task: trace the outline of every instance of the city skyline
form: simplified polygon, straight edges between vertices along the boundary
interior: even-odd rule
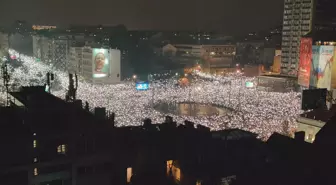
[[[62,0],[55,2],[36,0],[27,2],[22,0],[3,0],[0,4],[0,26],[8,26],[16,20],[24,20],[33,24],[38,24],[64,26],[71,24],[79,24],[96,25],[100,24],[107,25],[113,25],[124,24],[129,30],[195,30],[216,31],[229,34],[243,34],[249,32],[267,29],[271,27],[277,26],[282,23],[283,4],[283,0],[276,0],[272,1],[264,0],[249,1],[237,0],[233,1],[229,0],[224,0],[220,1],[214,0],[193,2],[195,1],[186,0],[182,2],[177,1],[161,2],[157,2],[153,0],[144,0],[141,2],[134,2],[124,1],[120,2],[101,0],[93,1]]]

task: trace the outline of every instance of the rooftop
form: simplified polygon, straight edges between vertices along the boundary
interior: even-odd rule
[[[316,31],[314,32],[315,33],[311,32],[304,36],[305,37],[309,37],[313,38],[313,41],[336,41],[336,32],[334,31]]]
[[[277,75],[273,74],[269,75],[265,74],[264,75],[260,75],[259,77],[263,77],[278,78],[283,78],[293,80],[297,80],[297,77],[288,76],[282,75]]]
[[[336,106],[332,106],[330,110],[321,109],[317,109],[312,111],[301,114],[300,116],[304,118],[311,119],[324,122],[326,123],[327,122],[336,114]]]

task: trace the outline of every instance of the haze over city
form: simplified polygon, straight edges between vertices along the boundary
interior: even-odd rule
[[[28,1],[24,0],[2,0],[0,3],[0,25],[8,25],[17,20],[25,20],[37,24],[49,24],[58,25],[81,24],[95,25],[102,24],[111,25],[124,24],[129,29],[166,30],[194,30],[217,31],[229,34],[244,34],[248,32],[261,30],[280,25],[282,21],[283,4],[282,0],[255,0],[251,1],[243,0],[202,0],[198,1],[188,0],[178,0],[166,1],[148,0],[134,1],[128,0],[124,1],[108,0],[98,0],[94,1],[84,0],[59,0],[55,1],[35,0]]]

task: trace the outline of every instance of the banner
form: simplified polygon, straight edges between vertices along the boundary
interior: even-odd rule
[[[336,89],[336,64],[335,66],[336,62],[336,48],[335,46],[334,52],[333,61],[331,69],[331,89]]]
[[[110,71],[109,51],[108,49],[98,49],[96,48],[92,50],[92,62],[93,78],[101,78],[106,77],[109,75]]]
[[[320,46],[320,53],[318,75],[317,88],[325,88],[329,90],[330,90],[331,86],[331,74],[333,59],[334,50],[334,46]]]
[[[303,38],[301,39],[300,50],[300,58],[298,72],[298,84],[305,87],[309,87],[310,75],[311,70],[312,50],[312,39],[310,38]]]
[[[319,71],[319,66],[320,50],[320,46],[312,46],[312,58],[310,70],[310,79],[309,86],[317,88],[318,75]]]

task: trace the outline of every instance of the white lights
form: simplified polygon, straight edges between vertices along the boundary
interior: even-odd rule
[[[66,154],[67,148],[65,144],[61,144],[63,145],[59,145],[57,148],[57,153],[60,154]]]
[[[33,148],[37,148],[37,140],[33,140]]]
[[[109,110],[115,113],[115,125],[119,127],[124,126],[132,126],[142,125],[142,120],[147,117],[152,119],[153,123],[159,123],[164,121],[164,115],[170,115],[176,122],[181,123],[186,120],[209,127],[213,130],[220,130],[230,128],[237,128],[249,131],[258,134],[260,138],[266,139],[274,132],[283,133],[283,125],[285,121],[288,121],[290,129],[296,129],[296,116],[301,113],[300,106],[300,99],[297,93],[293,92],[285,93],[281,93],[258,91],[254,88],[246,88],[246,83],[255,80],[250,78],[242,77],[240,73],[235,73],[224,77],[197,72],[191,75],[195,77],[190,86],[182,88],[176,86],[176,78],[154,82],[151,87],[155,92],[154,96],[152,91],[138,91],[134,88],[134,84],[130,81],[114,85],[95,85],[79,80],[77,94],[77,98],[89,102],[90,107],[105,107]],[[165,114],[157,111],[152,108],[152,100],[154,103],[163,102],[169,103],[190,101],[199,103],[214,104],[233,109],[234,111],[230,112],[224,116],[207,116],[196,117]],[[22,62],[22,66],[14,69],[11,73],[11,81],[23,86],[32,85],[41,85],[45,84],[45,75],[52,69],[41,62],[35,62],[34,58],[23,55],[20,55],[19,62]],[[54,70],[55,78],[55,83],[51,88],[52,94],[61,98],[65,97],[66,90],[68,87],[68,74],[61,71]],[[6,94],[0,91],[0,98],[6,100]],[[15,51],[10,50],[11,54],[19,55]],[[134,81],[138,77],[133,74]],[[160,75],[154,74],[152,75],[157,77]]]
[[[34,176],[37,176],[38,174],[38,169],[36,168],[34,168],[33,172]]]

